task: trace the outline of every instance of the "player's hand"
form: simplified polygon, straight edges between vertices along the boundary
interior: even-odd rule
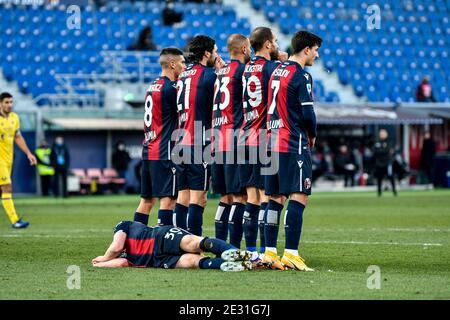
[[[27,155],[29,161],[31,166],[33,166],[37,165],[37,161],[36,157],[32,154],[31,153]]]
[[[92,259],[91,263],[92,261],[92,265],[96,265],[98,263],[103,262],[105,261],[104,256],[99,256],[97,257],[93,259]]]
[[[288,60],[289,57],[287,52],[281,51],[279,51],[278,58],[279,61],[283,62],[287,60]]]
[[[224,66],[225,66],[225,61],[219,56],[218,56],[215,61],[215,68],[217,71]]]
[[[313,138],[308,138],[309,146],[311,150],[315,145],[316,138],[315,137]]]

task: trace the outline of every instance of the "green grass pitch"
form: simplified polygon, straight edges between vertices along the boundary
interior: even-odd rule
[[[132,218],[139,200],[138,196],[75,197],[65,200],[34,198],[20,198],[15,200],[17,209],[32,225],[26,230],[12,230],[4,212],[0,217],[0,299],[245,299],[450,299],[450,190],[401,192],[396,199],[389,193],[378,199],[374,193],[318,193],[313,195],[305,213],[300,252],[310,266],[317,270],[312,273],[264,270],[229,273],[213,270],[113,269],[95,269],[90,264],[91,258],[104,253],[112,237],[112,229],[118,221]],[[214,236],[214,216],[217,199],[210,199],[204,217],[204,235]],[[67,289],[68,269],[72,264],[80,267],[81,289]],[[380,289],[368,289],[367,284],[370,274],[365,272],[370,265],[379,266],[381,273]],[[284,247],[284,231],[281,226],[279,238],[279,251]],[[155,210],[151,219],[151,225],[156,222]]]

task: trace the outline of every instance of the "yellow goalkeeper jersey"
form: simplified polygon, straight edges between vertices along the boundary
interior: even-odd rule
[[[14,138],[20,127],[20,122],[19,118],[17,114],[12,112],[6,117],[0,116],[0,165],[11,165],[13,160],[14,142]]]

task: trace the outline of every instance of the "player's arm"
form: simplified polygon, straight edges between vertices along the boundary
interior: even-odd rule
[[[104,262],[106,262],[117,258],[122,252],[124,248],[127,235],[126,233],[120,230],[119,229],[114,235],[113,241],[112,242],[108,248],[103,256],[99,256],[93,259],[92,262],[93,265],[97,263]]]
[[[128,267],[130,266],[128,260],[124,258],[116,258],[111,260],[103,262],[94,262],[92,263],[94,267],[106,267],[113,268]]]
[[[29,149],[27,145],[25,140],[21,134],[20,131],[17,131],[15,137],[15,142],[20,149],[25,153],[29,161],[30,161],[30,165],[36,165],[37,163],[36,157],[33,154]]]
[[[303,123],[308,135],[309,145],[310,149],[314,147],[317,134],[317,123],[313,105],[314,105],[312,94],[312,81],[307,81],[303,80],[303,75],[300,81],[300,96],[299,94],[300,99],[301,109],[303,117]]]

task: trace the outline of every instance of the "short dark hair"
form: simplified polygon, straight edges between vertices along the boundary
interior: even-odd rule
[[[274,35],[271,29],[267,27],[256,27],[252,32],[250,36],[250,43],[254,51],[256,52],[262,49],[266,41],[272,41],[274,37]]]
[[[6,92],[4,92],[0,94],[0,102],[3,102],[3,100],[9,98],[13,98],[13,97],[10,93]]]
[[[314,34],[307,31],[298,31],[293,37],[291,41],[292,53],[292,54],[296,54],[300,52],[305,48],[307,47],[311,48],[315,46],[316,44],[319,48],[320,47],[322,43],[322,39],[318,36]]]
[[[160,56],[167,55],[183,55],[183,52],[179,49],[175,47],[168,47],[163,49],[162,49],[160,53]]]
[[[203,58],[205,51],[211,52],[212,53],[214,49],[215,44],[216,44],[215,40],[210,37],[203,35],[200,35],[196,36],[190,41],[188,45],[189,57],[189,61],[192,62],[198,62]]]

